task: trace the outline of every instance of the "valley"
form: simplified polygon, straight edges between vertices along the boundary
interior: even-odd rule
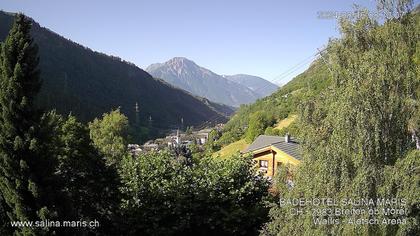
[[[339,1],[291,2],[287,4],[277,1],[258,2],[212,1],[138,1],[116,2],[86,1],[82,4],[47,0],[38,2],[5,0],[0,6],[0,235],[243,235],[248,236],[297,235],[416,235],[419,231],[420,167],[420,5],[409,0],[366,2],[362,8]],[[386,203],[386,209],[376,209]]]

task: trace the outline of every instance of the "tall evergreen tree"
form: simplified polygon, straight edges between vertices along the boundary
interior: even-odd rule
[[[1,46],[0,63],[0,178],[0,192],[7,206],[7,215],[10,221],[18,220],[22,221],[40,219],[45,219],[50,211],[48,207],[48,191],[42,191],[53,170],[53,166],[47,157],[40,155],[41,146],[38,138],[40,113],[34,106],[34,99],[40,88],[39,71],[37,67],[38,63],[37,48],[30,35],[31,23],[24,15],[18,14],[9,35]],[[16,231],[17,234],[31,235],[37,232],[32,228],[23,228]]]
[[[6,235],[11,233],[11,228],[9,222],[8,222],[9,220],[6,213],[7,211],[7,206],[5,202],[4,198],[0,190],[0,235]],[[2,51],[1,42],[0,44],[0,56],[1,54],[1,49]]]
[[[7,207],[2,195],[0,193],[0,235],[7,235],[11,234],[12,231],[10,223],[6,213],[7,211],[6,207]]]

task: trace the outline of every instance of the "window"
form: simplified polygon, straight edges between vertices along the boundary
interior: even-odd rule
[[[260,160],[259,162],[259,166],[262,168],[268,168],[268,161],[266,160]]]

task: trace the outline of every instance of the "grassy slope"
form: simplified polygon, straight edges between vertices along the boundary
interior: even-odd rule
[[[238,152],[242,151],[247,148],[249,144],[244,140],[246,139],[241,139],[228,145],[224,147],[220,150],[214,153],[213,156],[215,157],[220,156],[221,158],[225,158],[233,155]]]
[[[274,129],[279,129],[280,131],[280,129],[288,127],[291,123],[295,121],[297,117],[297,115],[290,115],[290,116],[280,121],[275,125]]]
[[[324,62],[328,60],[328,52],[323,57],[315,60],[306,71],[297,76],[288,83],[269,96],[258,100],[253,104],[241,106],[225,126],[221,137],[218,141],[222,147],[230,147],[231,144],[243,139],[249,125],[249,118],[253,113],[260,112],[267,114],[268,116],[281,121],[272,127],[276,130],[281,130],[283,125],[288,125],[290,129],[293,125],[291,136],[295,135],[293,131],[298,132],[299,127],[295,122],[285,119],[299,112],[299,106],[304,101],[310,100],[319,95],[329,87],[331,83],[331,72]],[[420,4],[415,11],[419,18]],[[417,62],[419,60],[417,56]]]
[[[245,141],[245,139],[241,139],[237,141],[229,144],[213,154],[214,157],[219,156],[222,158],[225,158],[233,155],[238,152],[245,150],[249,145],[250,144]],[[288,127],[292,122],[296,120],[297,116],[298,115],[290,115],[290,116],[284,119],[279,121],[275,126],[274,129],[280,129]]]
[[[258,100],[254,103],[250,105],[243,105],[240,108],[225,126],[222,136],[218,141],[222,148],[222,152],[226,152],[231,149],[231,145],[235,146],[237,141],[243,139],[249,125],[249,118],[253,113],[258,112],[264,113],[268,116],[280,121],[272,128],[280,129],[290,125],[296,119],[299,106],[303,101],[319,94],[329,86],[330,82],[330,74],[327,67],[321,59],[316,59],[306,71],[296,77],[291,81],[270,96]]]

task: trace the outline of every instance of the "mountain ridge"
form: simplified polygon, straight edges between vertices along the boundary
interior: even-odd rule
[[[181,88],[195,95],[203,97],[215,102],[225,104],[231,106],[238,107],[242,104],[247,104],[253,102],[262,96],[242,84],[229,80],[218,74],[204,67],[200,66],[193,61],[183,57],[175,57],[163,63],[154,63],[147,67],[145,70],[155,77],[162,79],[176,87]]]
[[[264,97],[270,95],[278,89],[280,87],[275,84],[263,78],[257,76],[245,74],[236,74],[234,75],[223,75],[223,77],[234,82],[241,84],[247,87],[256,93],[260,94],[261,97]]]
[[[132,63],[123,60],[117,57],[94,51],[70,40],[40,25],[32,19],[33,24],[31,33],[39,49],[41,77],[43,84],[36,102],[39,106],[48,110],[54,109],[61,114],[66,115],[70,112],[84,122],[90,121],[94,118],[99,117],[104,113],[119,107],[133,124],[137,119],[134,107],[137,102],[140,106],[139,119],[141,126],[146,127],[150,126],[148,121],[151,116],[154,122],[151,129],[155,128],[161,130],[179,127],[182,118],[185,125],[199,125],[208,121],[210,117],[215,117],[219,123],[225,121],[227,117],[216,111],[217,105],[211,107],[205,104],[202,99],[154,78],[149,74]],[[6,38],[14,19],[14,14],[0,11],[0,42]]]

